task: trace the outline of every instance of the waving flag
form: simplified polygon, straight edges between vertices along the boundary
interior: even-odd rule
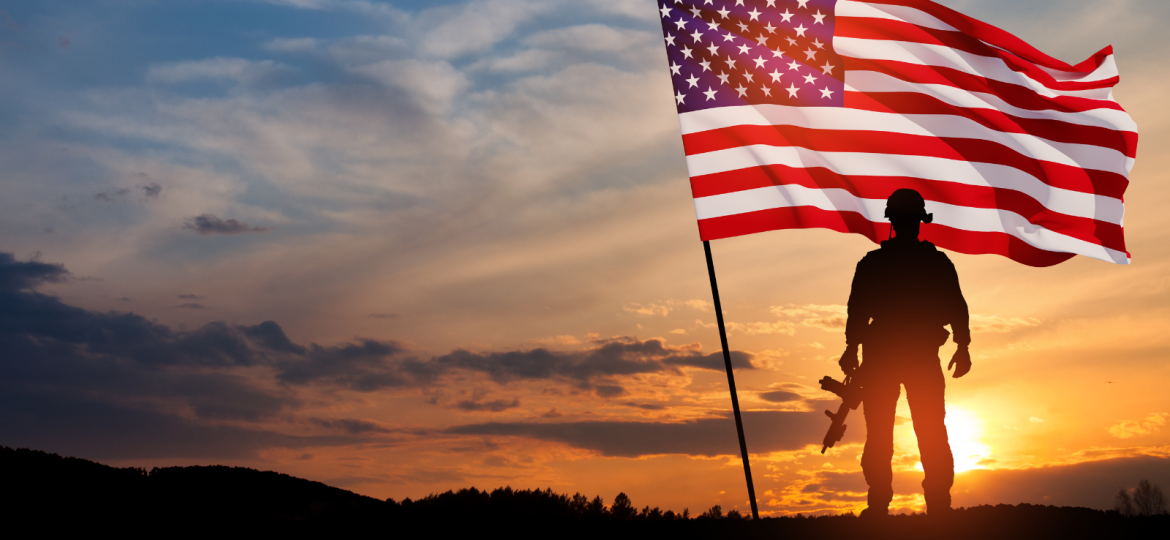
[[[708,240],[788,228],[822,228],[862,234],[875,241],[887,238],[890,224],[883,218],[885,199],[897,188],[913,188],[923,195],[936,220],[923,226],[922,237],[946,249],[969,254],[994,253],[1031,266],[1051,266],[1079,254],[1116,263],[1129,262],[1123,239],[1123,197],[1136,153],[1137,126],[1111,95],[1119,77],[1110,47],[1075,67],[1046,55],[1008,33],[926,0],[659,0],[659,5],[701,238]]]

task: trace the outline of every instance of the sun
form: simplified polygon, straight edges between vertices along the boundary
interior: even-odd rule
[[[981,419],[973,412],[962,408],[948,405],[945,420],[951,447],[954,458],[956,473],[979,468],[986,468],[979,462],[991,456],[991,447],[981,440],[984,433],[984,425]]]
[[[954,457],[954,471],[958,473],[974,469],[987,468],[979,462],[991,456],[991,447],[981,440],[984,433],[984,425],[981,419],[974,413],[964,408],[948,405],[946,409],[945,425],[947,429],[950,446]],[[920,461],[915,466],[915,470],[923,470]]]

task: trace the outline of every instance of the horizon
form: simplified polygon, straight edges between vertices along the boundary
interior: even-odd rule
[[[641,506],[750,511],[656,7],[650,0],[536,1],[211,0],[180,5],[145,1],[53,1],[0,9],[0,141],[0,345],[17,352],[0,361],[0,446],[22,446],[126,468],[220,464],[286,473],[385,500],[489,484],[614,496],[620,489]],[[1129,266],[1078,257],[1050,268],[1030,268],[999,256],[946,253],[955,264],[971,313],[973,370],[962,379],[947,378],[947,422],[956,459],[955,505],[1042,503],[1110,509],[1117,491],[1144,478],[1170,488],[1170,410],[1161,396],[1170,380],[1170,217],[1165,211],[1168,114],[1159,105],[1170,4],[1156,0],[1066,1],[945,0],[937,2],[1008,31],[1044,52],[1072,64],[1114,45],[1121,77],[1115,96],[1139,125],[1141,142],[1126,199]],[[844,440],[822,457],[819,445],[839,400],[815,386],[823,375],[842,378],[836,361],[844,347],[844,309],[856,261],[877,246],[863,237],[824,230],[783,230],[711,242],[761,516],[859,511],[866,492],[858,461],[865,430],[859,409],[851,414]],[[895,433],[895,511],[921,511],[920,464],[904,396]],[[939,353],[945,366],[956,346],[950,341]]]

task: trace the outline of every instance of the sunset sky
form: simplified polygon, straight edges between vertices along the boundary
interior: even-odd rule
[[[223,464],[279,471],[380,498],[415,498],[460,487],[544,488],[611,499],[623,490],[635,504],[698,513],[714,504],[747,512],[747,496],[655,1],[651,0],[185,0],[40,1],[2,4],[0,15],[0,446],[27,447],[124,466]],[[1131,266],[1078,257],[1051,268],[1031,268],[998,256],[952,254],[972,316],[972,372],[947,384],[948,420],[957,466],[955,505],[1036,503],[1110,508],[1116,491],[1146,478],[1170,490],[1170,114],[1167,108],[1170,3],[1163,0],[941,0],[942,4],[1007,30],[1061,60],[1076,64],[1112,43],[1123,79],[1113,94],[1139,125],[1141,140],[1126,199],[1125,231]],[[861,235],[792,229],[712,242],[762,515],[859,511],[867,490],[858,465],[865,424],[855,411],[843,443],[824,456],[818,452],[835,398],[815,387],[821,375],[839,376],[846,298],[856,262],[875,245]],[[922,510],[917,450],[904,398],[896,431],[895,509]]]

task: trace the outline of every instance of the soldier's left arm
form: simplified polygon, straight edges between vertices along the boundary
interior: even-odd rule
[[[967,304],[961,290],[956,270],[953,264],[944,254],[944,278],[945,296],[948,300],[947,305],[947,321],[952,329],[954,341],[959,347],[948,366],[948,370],[955,368],[953,377],[958,378],[963,376],[971,370],[971,362],[969,347],[971,340],[969,324],[969,313]]]

